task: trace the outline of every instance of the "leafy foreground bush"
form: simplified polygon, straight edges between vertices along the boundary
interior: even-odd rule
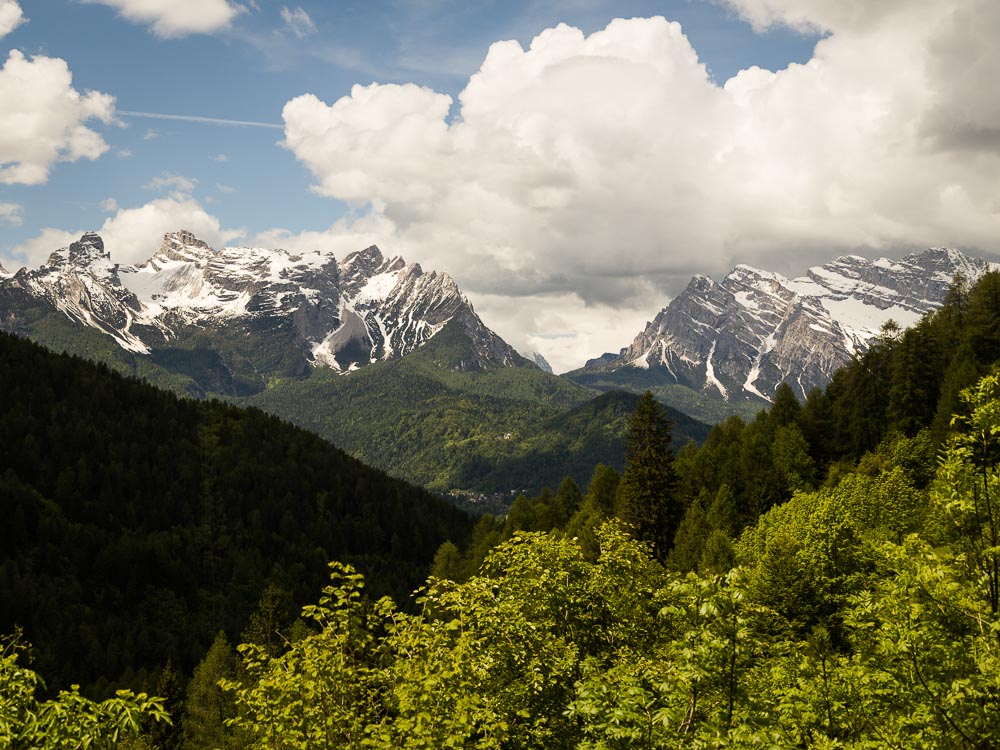
[[[360,594],[360,577],[337,565],[320,603],[305,613],[320,630],[292,645],[286,654],[273,659],[251,646],[241,647],[250,678],[245,686],[230,681],[240,712],[233,724],[249,733],[259,748],[597,748],[831,747],[986,748],[1000,743],[998,621],[984,609],[982,593],[962,569],[963,559],[936,554],[916,537],[885,551],[883,564],[896,570],[872,590],[854,596],[843,615],[845,645],[839,648],[821,625],[799,640],[776,612],[754,602],[739,571],[711,578],[669,576],[614,524],[599,530],[602,554],[595,564],[584,561],[574,542],[542,534],[519,537],[496,550],[484,575],[460,585],[432,580],[419,616],[402,615],[387,598],[367,607]]]
[[[153,722],[170,722],[161,699],[125,690],[118,691],[115,698],[96,703],[81,696],[76,685],[69,691],[60,691],[56,698],[39,702],[35,693],[45,688],[40,677],[21,663],[27,648],[15,635],[0,642],[0,747],[15,750],[97,750],[127,745],[130,738],[137,738],[141,730]]]

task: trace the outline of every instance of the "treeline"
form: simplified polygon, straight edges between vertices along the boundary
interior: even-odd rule
[[[424,578],[435,550],[446,539],[464,539],[470,519],[445,501],[367,467],[312,434],[256,410],[241,410],[221,403],[184,400],[75,357],[56,355],[26,341],[0,334],[0,633],[20,626],[33,646],[34,666],[53,688],[79,682],[100,696],[116,685],[139,687],[170,662],[181,675],[192,673],[220,630],[237,641],[269,584],[285,591],[292,609],[316,596],[330,558],[349,560],[369,577],[373,591],[404,601]]]

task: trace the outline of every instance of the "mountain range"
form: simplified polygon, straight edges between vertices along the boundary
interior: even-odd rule
[[[686,401],[693,407],[708,400],[758,408],[771,400],[779,383],[787,382],[800,397],[828,382],[834,371],[866,351],[890,320],[905,329],[942,304],[957,273],[970,283],[1000,265],[969,257],[954,249],[935,248],[897,260],[870,260],[853,254],[808,270],[806,275],[793,279],[740,264],[720,282],[699,274],[618,354],[604,354],[567,376],[576,382],[601,389],[623,388],[628,389],[653,388],[670,401]]]
[[[739,410],[750,415],[771,399],[778,384],[787,381],[802,396],[868,347],[889,319],[905,327],[942,303],[957,272],[972,281],[996,266],[949,249],[933,249],[894,261],[846,256],[793,279],[740,264],[720,282],[698,275],[619,354],[606,354],[563,378],[552,375],[540,353],[519,354],[481,320],[451,277],[369,247],[338,260],[328,253],[237,247],[215,250],[186,230],[166,234],[160,249],[141,265],[114,264],[99,235],[89,232],[38,267],[0,275],[0,329],[34,339],[51,348],[93,358],[177,392],[255,405],[315,431],[365,461],[437,490],[495,491],[517,489],[535,491],[569,473],[582,484],[596,460],[621,464],[628,399],[599,400],[600,392],[653,390],[669,406],[676,425],[674,448],[707,435],[708,426]]]
[[[94,359],[177,392],[257,406],[310,429],[368,463],[438,491],[498,492],[556,486],[568,474],[584,484],[598,461],[623,464],[622,432],[633,401],[619,397],[604,400],[600,393],[545,372],[486,327],[450,276],[386,256],[374,245],[338,261],[329,254],[250,248],[213,249],[186,230],[167,234],[158,252],[135,267],[115,265],[98,234],[89,233],[53,254],[39,269],[23,269],[0,278],[0,327],[55,349]],[[676,444],[704,439],[709,427],[678,412],[670,412],[677,423]]]
[[[526,364],[510,346],[484,325],[450,275],[424,271],[398,257],[386,259],[376,246],[349,255],[341,262],[322,252],[295,254],[283,250],[231,247],[216,251],[187,231],[167,233],[159,250],[142,265],[123,266],[113,263],[99,235],[89,232],[68,247],[55,251],[38,270],[23,269],[0,280],[0,325],[9,332],[24,333],[45,340],[44,332],[37,331],[39,314],[29,310],[40,307],[109,336],[123,351],[145,356],[159,368],[188,379],[187,390],[193,394],[247,395],[262,390],[273,377],[304,377],[313,365],[347,372],[374,362],[406,356],[454,320],[472,341],[469,359],[454,364],[463,370]]]

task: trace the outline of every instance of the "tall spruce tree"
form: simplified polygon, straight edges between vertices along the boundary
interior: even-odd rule
[[[650,391],[646,391],[637,405],[626,434],[626,467],[619,483],[616,500],[616,514],[630,525],[638,538],[652,544],[654,555],[661,561],[665,560],[685,511],[678,496],[678,478],[674,465],[674,456],[670,447],[673,424]]]

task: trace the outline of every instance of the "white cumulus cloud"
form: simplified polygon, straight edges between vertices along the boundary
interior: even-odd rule
[[[903,14],[909,15],[925,12],[940,4],[937,0],[716,0],[721,4],[731,7],[757,30],[765,30],[778,25],[784,25],[804,32],[851,31],[865,30]]]
[[[369,240],[455,275],[472,298],[498,310],[519,310],[517,326],[486,318],[502,335],[543,353],[559,371],[601,352],[586,348],[576,325],[599,326],[604,333],[588,332],[592,344],[616,334],[619,347],[638,330],[613,330],[623,315],[646,320],[695,272],[721,274],[740,261],[796,272],[843,251],[875,253],[945,244],[988,253],[1000,250],[1000,93],[1000,51],[990,30],[1000,28],[1000,5],[992,0],[843,0],[728,0],[760,29],[779,23],[827,32],[808,63],[776,71],[746,69],[721,86],[712,81],[679,25],[660,18],[617,20],[590,36],[565,25],[543,31],[525,50],[516,42],[496,42],[455,103],[449,96],[412,84],[359,86],[331,105],[308,93],[284,106],[285,145],[313,175],[315,192],[352,203],[365,217]],[[551,357],[541,337],[561,342],[562,354]],[[355,232],[349,220],[339,231]]]
[[[114,98],[99,92],[79,93],[72,85],[72,75],[65,61],[44,56],[26,57],[18,50],[12,50],[0,71],[0,183],[36,185],[44,183],[53,164],[58,161],[95,160],[109,149],[100,134],[85,125],[89,120],[96,119],[106,123],[112,122],[114,115]]]
[[[14,247],[11,252],[11,256],[18,262],[7,266],[9,270],[24,265],[35,267],[45,262],[52,252],[68,245],[80,237],[82,231],[73,232],[55,228],[45,228],[37,235]]]
[[[195,199],[185,196],[174,196],[155,200],[137,208],[123,209],[105,222],[100,231],[106,247],[115,261],[121,263],[137,263],[147,259],[160,247],[164,233],[185,229],[217,248],[244,235],[243,230],[222,228],[218,218],[207,212]]]
[[[212,33],[229,27],[233,19],[245,10],[244,6],[225,0],[83,0],[87,2],[104,5],[117,9],[122,16],[132,22],[150,25],[155,35],[166,38],[182,36],[193,33]]]
[[[19,4],[16,0],[0,0],[0,38],[4,37],[25,22],[22,10]]]

